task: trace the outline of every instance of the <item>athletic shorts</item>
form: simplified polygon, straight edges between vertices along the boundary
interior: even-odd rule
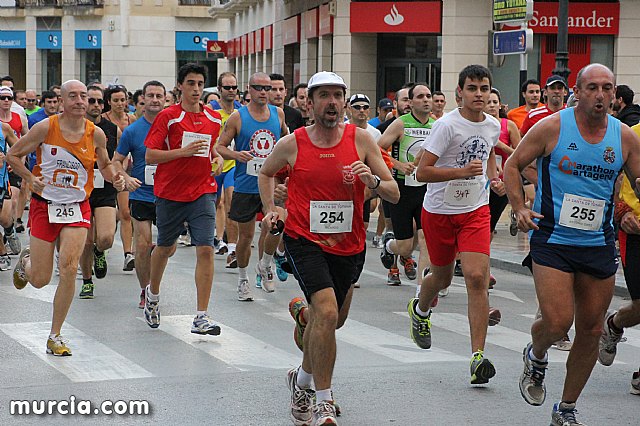
[[[383,212],[385,218],[390,218],[391,213],[390,212],[390,206],[393,204],[385,200],[381,199],[382,200]]]
[[[363,221],[364,223],[368,223],[370,221],[371,199],[369,199],[364,201],[363,214]]]
[[[257,214],[262,212],[262,202],[259,194],[255,194],[239,193],[234,191],[232,198],[229,214],[230,219],[239,223],[245,223],[254,221]]]
[[[217,184],[217,196],[219,200],[222,190],[230,187],[234,187],[235,179],[234,180],[235,167],[226,172],[222,172],[219,176],[214,176]]]
[[[9,172],[9,180],[10,186],[14,188],[19,189],[21,185],[22,179],[19,175],[13,172]]]
[[[436,266],[445,266],[451,264],[459,252],[472,252],[490,255],[490,214],[488,204],[470,212],[459,214],[442,214],[430,213],[422,209],[422,227],[431,263]]]
[[[618,237],[620,248],[620,252],[626,284],[632,300],[640,300],[640,235],[632,234],[628,234],[623,231],[619,231]]]
[[[6,188],[1,188],[0,191],[0,200],[11,200],[11,194],[8,187]]]
[[[150,221],[155,224],[156,222],[156,207],[155,203],[137,200],[129,200],[130,216],[134,219],[141,222],[144,221]]]
[[[167,247],[172,246],[176,241],[178,237],[184,229],[184,222],[187,222],[191,233],[191,241],[194,246],[214,246],[214,242],[216,211],[215,201],[216,197],[214,193],[207,193],[202,195],[194,201],[186,202],[172,201],[158,197],[156,200],[156,223],[158,230],[157,241],[157,245]]]
[[[103,207],[109,207],[116,208],[117,192],[108,191],[104,192],[100,190],[96,190],[94,189],[90,196],[89,201],[92,211],[96,208]]]
[[[502,196],[498,195],[494,191],[490,190],[489,206],[491,218],[490,223],[490,229],[492,233],[495,229],[497,224],[503,212],[508,204],[508,198],[506,194]]]
[[[61,231],[65,227],[74,227],[91,228],[91,208],[88,200],[79,203],[82,215],[82,221],[73,223],[50,223],[48,213],[48,202],[44,201],[41,197],[32,196],[29,212],[28,226],[30,230],[31,235],[44,241],[53,242],[57,239]]]
[[[523,261],[523,265],[528,267],[532,270],[531,260],[539,265],[548,267],[569,273],[575,273],[579,272],[588,274],[598,279],[605,279],[610,277],[616,273],[618,268],[618,261],[616,257],[615,246],[611,245],[587,247],[545,243],[534,243],[530,245],[530,255]]]
[[[421,222],[422,207],[427,187],[426,185],[415,187],[405,186],[404,181],[397,181],[400,194],[400,198],[397,204],[389,204],[390,217],[395,238],[398,240],[405,240],[413,238],[414,234],[414,222],[417,229],[422,229]]]
[[[352,280],[352,284],[353,284],[357,283],[363,270],[366,259],[366,243],[365,246],[364,250],[360,253],[356,255],[356,268],[354,276]]]
[[[311,296],[315,293],[326,288],[334,288],[338,309],[341,308],[350,289],[357,272],[359,262],[364,264],[364,252],[350,256],[343,256],[335,255],[325,252],[316,244],[304,238],[295,239],[285,233],[283,237],[286,255],[295,277],[308,302],[311,303]]]

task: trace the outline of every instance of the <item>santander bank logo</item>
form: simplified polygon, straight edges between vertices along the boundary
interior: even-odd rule
[[[389,14],[385,15],[384,20],[385,23],[391,26],[396,26],[402,24],[404,21],[404,16],[399,13],[397,9],[395,4],[392,5],[392,6]]]

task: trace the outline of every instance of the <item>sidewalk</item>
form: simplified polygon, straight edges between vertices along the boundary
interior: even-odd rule
[[[511,236],[509,232],[509,207],[507,207],[496,227],[496,233],[492,242],[491,251],[491,267],[515,273],[526,275],[531,275],[528,268],[522,266],[521,262],[527,255],[529,251],[529,247],[528,234],[520,232],[516,237]],[[628,297],[629,295],[626,286],[621,264],[616,275],[615,288],[615,295],[622,297]],[[377,223],[378,216],[377,211],[372,213],[367,234],[368,247],[370,247],[372,238],[374,236]]]

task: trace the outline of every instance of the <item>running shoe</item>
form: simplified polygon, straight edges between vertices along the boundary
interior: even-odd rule
[[[135,258],[134,254],[130,253],[126,253],[123,267],[123,271],[132,271],[135,267]]]
[[[224,241],[220,240],[219,243],[216,248],[215,254],[218,255],[223,255],[227,253],[228,251],[228,247],[226,243]]]
[[[260,274],[256,274],[256,280],[255,287],[261,289],[262,287],[262,278]]]
[[[313,406],[313,426],[328,425],[337,425],[337,416],[335,408],[332,401],[320,401]]]
[[[456,260],[455,262],[454,271],[454,276],[461,277],[465,276],[463,274],[463,273],[460,260]]]
[[[511,236],[516,236],[518,233],[517,220],[515,214],[512,209],[510,213],[510,222],[509,231]]]
[[[145,319],[150,328],[158,328],[160,323],[160,318],[159,301],[151,301],[149,298],[148,292],[146,292],[145,297],[145,302],[144,313]]]
[[[297,347],[303,352],[303,337],[305,328],[307,324],[304,320],[303,312],[308,306],[305,300],[300,297],[296,297],[289,302],[289,312],[296,324],[294,330],[294,341]]]
[[[478,351],[473,354],[470,364],[471,384],[484,384],[488,383],[489,379],[495,376],[495,368],[489,359],[484,358],[483,351]]]
[[[241,301],[253,301],[253,297],[250,288],[248,279],[239,279],[238,284],[238,300]]]
[[[640,369],[638,372],[634,372],[632,377],[630,393],[636,395],[640,395]]]
[[[15,255],[19,254],[21,251],[21,243],[18,237],[16,232],[14,232],[10,235],[5,235],[7,242],[9,250],[8,254]]]
[[[438,296],[443,298],[448,296],[449,292],[449,287],[446,287],[438,292]]]
[[[387,285],[390,286],[399,286],[401,285],[401,281],[399,273],[399,269],[395,268],[390,268],[388,274]]]
[[[71,349],[67,346],[68,342],[67,340],[63,338],[60,334],[57,334],[54,338],[49,337],[47,341],[47,346],[46,353],[56,356],[71,356],[72,354]]]
[[[574,403],[559,402],[554,405],[552,413],[552,420],[550,426],[585,426],[583,423],[579,422],[576,418],[577,411],[575,407],[577,405]]]
[[[237,252],[233,251],[228,254],[226,261],[226,268],[233,269],[237,268],[237,262],[236,253]]]
[[[25,230],[24,224],[23,223],[21,219],[17,219],[15,228],[15,232],[20,233],[24,232]],[[28,206],[25,206],[25,210],[28,210]]]
[[[374,248],[378,248],[378,249],[382,248],[382,236],[374,235],[372,239],[372,247]]]
[[[496,283],[497,283],[496,278],[492,275],[494,274],[490,274],[489,285],[489,289],[493,289]]]
[[[380,254],[380,258],[383,265],[386,269],[390,269],[393,265],[395,260],[395,255],[389,251],[388,252],[387,246],[387,242],[394,239],[394,232],[385,232],[382,242],[382,248]]]
[[[565,351],[570,351],[572,347],[572,343],[568,335],[565,335],[562,339],[553,343],[553,347],[554,345],[558,350]]]
[[[499,309],[490,307],[489,310],[489,321],[488,325],[490,326],[494,326],[499,324],[501,320],[501,313]]]
[[[11,267],[11,260],[8,254],[3,254],[5,255],[0,255],[0,271],[6,271],[10,269]]]
[[[431,311],[429,311],[428,316],[424,317],[416,312],[416,308],[420,299],[414,298],[409,301],[407,309],[411,320],[410,334],[417,346],[423,349],[429,349],[431,346]]]
[[[146,298],[145,293],[145,289],[142,289],[140,295],[140,297],[138,307],[140,309],[144,309],[145,307],[145,302]]]
[[[360,282],[355,282],[354,284],[353,282],[353,287],[356,288],[360,288],[361,286]]]
[[[94,250],[94,271],[97,279],[102,279],[106,276],[107,272],[107,267],[106,252],[104,251],[102,252],[98,251],[97,247],[94,244],[93,252]]]
[[[21,252],[13,272],[13,283],[16,289],[21,290],[27,285],[28,281],[26,274],[25,265],[25,258],[30,257],[30,249],[28,245]]]
[[[80,291],[79,298],[82,299],[93,299],[94,297],[94,284],[91,282],[87,283],[84,283],[81,288],[81,293]]]
[[[413,258],[414,257],[405,258],[401,256],[400,259],[400,263],[403,265],[405,274],[409,280],[415,280],[417,276],[417,264]]]
[[[529,342],[523,351],[524,370],[520,378],[519,385],[522,397],[524,398],[527,403],[538,407],[544,403],[546,396],[546,385],[544,384],[544,380],[548,362],[543,362],[532,360],[530,357],[530,352],[533,344]]]
[[[315,398],[315,392],[311,389],[302,389],[297,386],[297,378],[298,368],[293,368],[287,372],[287,384],[291,393],[290,412],[290,417],[294,425],[301,426],[311,426],[312,422],[312,408]]]
[[[184,235],[180,235],[178,238],[178,244],[186,247],[191,246],[191,238],[189,234],[188,233]]]
[[[599,348],[598,359],[601,364],[605,366],[611,366],[617,353],[617,344],[623,341],[623,333],[618,333],[612,330],[609,325],[609,320],[615,315],[617,311],[608,311],[605,316],[603,331],[599,343]]]
[[[281,256],[276,253],[273,258],[276,266],[276,274],[278,278],[281,282],[283,282],[287,280],[289,274],[283,269],[283,265],[288,262],[285,256]]]
[[[219,335],[221,331],[220,326],[211,320],[207,314],[202,314],[204,315],[199,315],[194,318],[191,328],[191,333],[203,335]]]
[[[257,274],[260,278],[261,287],[265,292],[270,293],[275,291],[275,283],[273,279],[273,274],[271,265],[269,265],[265,268],[263,267],[261,262],[259,261],[256,265],[255,269]]]
[[[329,402],[332,403],[335,409],[336,415],[337,417],[341,416],[341,407],[336,401],[334,398],[333,389],[331,392],[331,396],[332,400]]]

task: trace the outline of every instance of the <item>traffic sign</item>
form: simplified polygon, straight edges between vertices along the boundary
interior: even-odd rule
[[[497,55],[522,54],[530,52],[533,48],[533,31],[529,29],[520,29],[522,30],[503,31],[493,32],[493,54]]]
[[[493,23],[503,23],[526,22],[533,18],[533,10],[534,0],[493,0]]]

